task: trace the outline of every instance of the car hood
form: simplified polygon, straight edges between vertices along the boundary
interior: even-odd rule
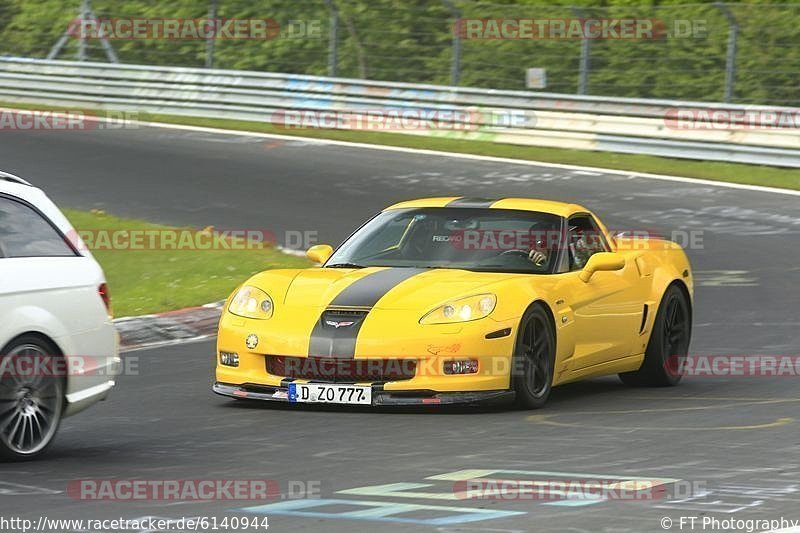
[[[372,267],[355,270],[319,268],[300,271],[289,284],[282,299],[287,306],[316,307],[338,306],[343,307],[369,307],[379,309],[408,309],[421,310],[438,305],[451,299],[489,292],[492,285],[508,278],[509,274],[477,272],[448,269],[379,268]]]

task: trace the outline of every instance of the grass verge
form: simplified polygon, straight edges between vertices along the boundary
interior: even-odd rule
[[[146,121],[305,137],[384,145],[555,163],[597,167],[637,172],[672,175],[711,180],[800,190],[800,169],[793,169],[733,163],[688,160],[653,156],[512,145],[476,140],[468,140],[439,137],[426,137],[395,133],[314,129],[283,129],[268,123],[141,113],[137,119]],[[13,103],[0,105],[13,108],[30,109],[69,110],[42,105]],[[90,111],[97,115],[104,115],[103,110]]]
[[[119,218],[102,212],[63,210],[79,233],[88,232],[97,239],[93,254],[104,269],[109,286],[115,317],[130,316],[171,310],[203,304],[224,299],[242,282],[254,273],[271,268],[304,268],[312,264],[304,258],[288,255],[272,248],[258,249],[205,250],[195,249],[109,249],[101,244],[101,235],[108,235],[115,231],[146,230],[172,232],[176,230],[195,230],[191,228],[179,228],[151,223],[139,220]],[[87,242],[91,250],[93,244]]]

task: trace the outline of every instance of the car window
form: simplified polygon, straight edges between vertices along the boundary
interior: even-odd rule
[[[399,246],[403,238],[407,233],[414,221],[414,217],[401,217],[388,223],[377,231],[375,233],[373,237],[364,247],[365,253],[370,255],[379,253],[390,250]]]
[[[570,271],[581,270],[585,266],[591,256],[596,253],[610,251],[601,230],[592,217],[587,215],[580,215],[569,218],[568,227],[569,234],[568,241]]]
[[[76,255],[59,232],[41,215],[29,206],[6,197],[0,197],[0,257],[45,257],[72,256]]]
[[[523,210],[456,207],[393,208],[382,212],[363,226],[344,243],[329,260],[329,264],[353,264],[365,266],[430,268],[453,268],[480,271],[544,274],[553,273],[560,246],[562,218],[554,214]]]

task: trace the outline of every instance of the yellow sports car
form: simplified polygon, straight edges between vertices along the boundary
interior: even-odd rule
[[[458,197],[414,200],[392,205],[364,224],[336,250],[326,245],[313,246],[306,254],[322,268],[265,271],[252,276],[228,298],[219,324],[214,392],[235,398],[303,403],[309,402],[366,405],[450,404],[513,399],[524,408],[541,408],[555,385],[590,377],[617,373],[625,383],[660,386],[675,385],[680,379],[691,336],[693,286],[691,268],[682,247],[670,241],[642,236],[613,236],[591,212],[579,205],[522,198],[491,200]]]

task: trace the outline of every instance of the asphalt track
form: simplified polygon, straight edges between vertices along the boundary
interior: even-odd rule
[[[137,363],[138,375],[123,375],[109,400],[66,422],[50,454],[39,462],[0,466],[0,516],[74,518],[233,516],[242,508],[263,505],[273,531],[605,531],[609,532],[662,531],[661,517],[671,517],[677,532],[679,516],[711,516],[721,519],[800,519],[800,431],[797,377],[694,377],[671,389],[630,389],[611,377],[556,388],[546,409],[530,412],[501,409],[386,411],[298,408],[237,403],[210,393],[213,343],[206,341],[127,353],[126,357]],[[797,197],[536,166],[477,161],[222,134],[144,128],[121,131],[5,133],[0,142],[0,167],[32,179],[62,206],[106,209],[110,212],[176,224],[285,231],[317,231],[321,242],[339,243],[358,223],[386,204],[406,198],[431,195],[528,196],[583,202],[613,228],[689,232],[703,240],[688,251],[698,278],[692,353],[714,355],[799,355],[800,213]],[[548,501],[453,500],[454,481],[426,478],[468,469],[499,470],[491,477],[519,479],[675,478],[696,484],[691,497],[674,493],[649,501],[608,501],[579,506],[553,505]],[[186,479],[275,479],[285,494],[291,482],[319,482],[326,506],[288,510],[289,499],[265,502],[78,501],[66,493],[70,480],[93,478]],[[400,515],[400,503],[457,509],[409,508]]]

